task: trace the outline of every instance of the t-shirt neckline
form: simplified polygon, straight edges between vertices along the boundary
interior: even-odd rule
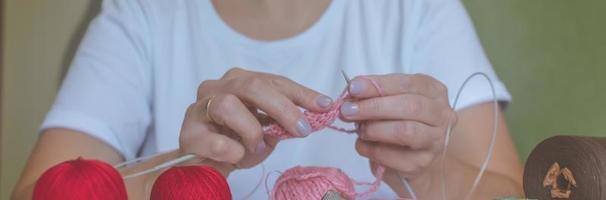
[[[206,20],[206,26],[209,26],[217,36],[225,40],[238,43],[242,45],[254,47],[264,46],[267,47],[269,46],[277,48],[293,46],[297,46],[308,43],[319,36],[335,18],[338,11],[336,9],[342,6],[335,5],[342,2],[341,0],[331,0],[331,1],[320,18],[315,21],[312,25],[305,30],[292,36],[282,39],[266,41],[267,40],[260,40],[254,39],[235,30],[222,19],[211,1],[212,0],[203,0],[205,9],[202,14]]]

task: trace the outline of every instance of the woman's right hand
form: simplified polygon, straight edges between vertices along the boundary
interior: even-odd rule
[[[233,164],[240,168],[247,168],[258,164],[272,152],[278,141],[277,139],[270,136],[265,136],[262,131],[262,124],[259,120],[259,110],[266,114],[290,133],[304,138],[311,133],[311,127],[298,107],[317,112],[327,111],[331,107],[333,102],[330,98],[282,76],[234,68],[228,71],[220,80],[206,80],[199,85],[196,102],[190,105],[187,110],[180,134],[180,150],[182,154],[194,154],[202,158],[208,158],[216,162]]]

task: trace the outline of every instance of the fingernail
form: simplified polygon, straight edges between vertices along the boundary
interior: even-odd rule
[[[359,110],[359,108],[357,104],[350,102],[346,102],[342,104],[340,109],[341,113],[345,116],[350,116],[356,114]]]
[[[328,108],[331,104],[333,102],[332,99],[326,96],[319,96],[316,100],[317,105],[323,108]]]
[[[301,119],[297,121],[297,128],[300,135],[304,137],[308,136],[311,133],[312,129],[310,124],[303,118],[301,118]]]
[[[349,88],[349,92],[354,95],[360,94],[367,88],[365,88],[366,86],[364,82],[360,80],[355,80],[351,82]]]
[[[255,153],[259,153],[264,152],[264,151],[266,147],[266,146],[265,142],[261,141],[263,142],[258,143],[255,149]]]

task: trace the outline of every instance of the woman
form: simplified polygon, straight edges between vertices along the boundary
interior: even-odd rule
[[[373,195],[377,197],[409,196],[398,177],[408,178],[420,199],[438,199],[440,194],[439,156],[448,124],[457,122],[449,150],[447,185],[450,199],[461,199],[469,188],[486,153],[492,128],[492,96],[487,84],[481,80],[472,81],[460,101],[459,110],[453,111],[449,105],[464,79],[475,72],[483,72],[498,80],[485,56],[462,4],[456,0],[313,0],[262,0],[252,1],[222,0],[134,1],[106,0],[100,14],[91,24],[55,102],[42,126],[40,137],[13,195],[14,199],[28,199],[37,178],[50,166],[79,156],[115,163],[161,152],[161,156],[131,167],[123,173],[144,169],[188,153],[196,154],[200,159],[188,164],[211,164],[227,175],[235,200],[249,193],[262,178],[261,162],[268,171],[283,171],[296,165],[337,166],[357,180],[374,180],[373,170],[379,163],[388,169],[380,190]],[[494,155],[486,176],[474,198],[479,199],[518,194],[521,178],[521,168],[506,126],[500,125]],[[320,112],[330,108],[338,94],[346,87],[354,97],[340,107],[343,120],[359,123],[359,136],[340,134],[329,130],[313,135],[299,108]],[[292,134],[305,138],[280,141],[262,134],[262,126],[257,118],[258,110],[263,111]],[[155,173],[126,181],[130,199],[143,199],[150,193],[147,187],[159,174]],[[497,100],[507,102],[510,98],[503,84],[496,81]],[[366,79],[357,77],[348,86],[340,75],[341,69],[352,75],[368,75]],[[382,97],[368,79],[374,80],[385,91]],[[252,199],[267,199],[261,189],[253,194]]]

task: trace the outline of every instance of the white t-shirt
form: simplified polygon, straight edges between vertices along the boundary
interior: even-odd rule
[[[351,76],[370,74],[401,73],[426,73],[448,85],[450,101],[465,78],[475,72],[485,72],[495,80],[498,100],[509,101],[510,97],[506,89],[496,76],[482,49],[466,11],[459,0],[333,0],[321,18],[306,31],[287,39],[268,42],[251,39],[231,29],[218,15],[209,0],[105,0],[100,15],[92,21],[76,55],[53,106],[41,128],[61,127],[78,130],[111,145],[127,159],[172,150],[179,147],[178,138],[186,107],[195,100],[197,86],[205,79],[218,79],[229,69],[236,66],[256,71],[280,74],[322,93],[336,98],[346,85],[339,72],[342,68]],[[358,181],[374,181],[366,159],[358,155],[354,148],[355,136],[324,130],[307,138],[282,141],[269,158],[263,162],[266,174],[272,171],[283,171],[297,165],[338,167]],[[235,199],[239,199],[250,192],[264,177],[260,166],[234,172],[228,179]],[[470,83],[462,97],[459,108],[491,100],[492,96],[487,83],[480,78]],[[392,197],[396,195],[384,184],[374,197]],[[267,199],[265,190],[262,185],[253,195],[251,199]],[[267,182],[272,183],[278,177],[274,172]]]

